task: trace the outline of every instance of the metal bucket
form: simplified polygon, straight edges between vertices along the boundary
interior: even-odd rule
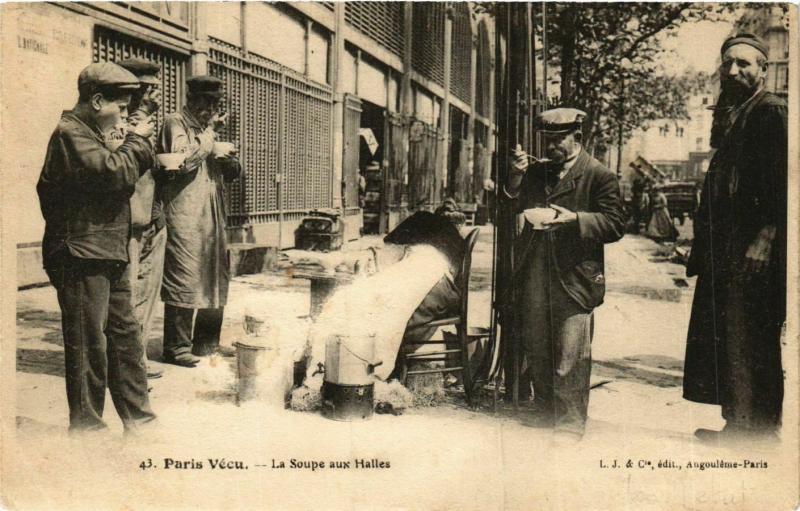
[[[339,385],[367,385],[375,381],[372,375],[374,369],[379,363],[374,361],[375,355],[375,335],[362,337],[339,335],[331,335],[326,341],[325,364],[325,372],[324,381]]]
[[[322,387],[322,413],[324,417],[334,420],[345,421],[366,420],[372,418],[374,405],[374,384],[362,385],[341,385],[324,381]]]
[[[364,420],[372,418],[374,397],[374,368],[381,363],[375,361],[375,336],[358,337],[331,335],[326,342],[326,356],[324,370],[324,380],[322,388],[322,413],[326,418],[343,421]]]
[[[237,401],[240,402],[250,400],[257,397],[259,393],[258,380],[262,369],[268,367],[274,357],[274,350],[270,347],[258,342],[255,339],[248,342],[238,342],[234,343],[236,348],[237,366]]]

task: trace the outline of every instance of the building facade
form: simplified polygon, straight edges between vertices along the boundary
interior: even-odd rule
[[[492,141],[494,28],[490,17],[470,3],[352,2],[100,2],[74,3],[8,4],[3,6],[3,57],[18,73],[3,75],[3,172],[15,173],[13,196],[32,207],[31,214],[20,220],[17,232],[18,248],[27,255],[20,261],[18,275],[34,271],[44,223],[38,212],[35,188],[48,138],[62,110],[71,108],[77,99],[76,80],[80,70],[93,61],[114,61],[138,55],[161,64],[163,104],[159,117],[183,107],[186,77],[209,73],[225,81],[224,110],[230,114],[224,138],[237,144],[245,171],[243,178],[229,187],[229,239],[284,248],[293,245],[295,227],[311,209],[336,208],[343,212],[350,240],[365,232],[386,232],[414,210],[434,208],[448,195],[465,204],[474,203],[491,166]],[[370,166],[367,191],[359,190],[360,176]]]
[[[622,168],[623,179],[630,182],[634,176],[634,171],[629,164],[641,157],[664,173],[668,180],[702,180],[711,158],[710,135],[713,114],[714,94],[710,89],[699,91],[687,100],[688,119],[661,119],[651,122],[647,128],[637,130],[623,147]]]

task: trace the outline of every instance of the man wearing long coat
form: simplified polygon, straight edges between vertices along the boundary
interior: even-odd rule
[[[722,47],[721,94],[715,111],[711,145],[717,148],[708,170],[694,227],[695,238],[687,268],[687,276],[698,275],[688,334],[684,375],[684,398],[695,402],[720,405],[727,425],[721,432],[701,429],[695,433],[702,441],[718,438],[733,439],[756,433],[774,438],[780,425],[783,394],[780,336],[785,314],[786,277],[787,107],[782,99],[764,90],[768,49],[757,36],[742,34],[727,40]]]
[[[160,153],[185,153],[185,161],[176,172],[166,170],[160,181],[159,191],[167,227],[167,241],[161,298],[165,303],[164,338],[164,361],[192,368],[198,361],[197,356],[209,355],[220,350],[219,341],[225,304],[227,300],[229,277],[226,237],[226,214],[224,182],[240,177],[241,167],[233,152],[220,156],[213,153],[216,136],[214,129],[222,93],[220,79],[208,76],[198,76],[188,80],[188,102],[182,112],[167,116],[159,138]]]
[[[543,111],[536,119],[537,128],[542,134],[549,163],[528,164],[528,156],[520,150],[515,151],[515,159],[505,194],[516,202],[516,211],[526,213],[525,226],[514,247],[514,279],[518,287],[517,303],[520,335],[526,351],[534,385],[534,400],[541,417],[554,423],[557,443],[572,443],[581,439],[584,433],[588,407],[591,367],[591,343],[593,331],[593,309],[603,303],[605,288],[604,263],[604,244],[618,241],[624,234],[625,220],[616,176],[581,148],[581,128],[584,112],[569,107]],[[536,210],[548,211],[558,216],[537,226]]]

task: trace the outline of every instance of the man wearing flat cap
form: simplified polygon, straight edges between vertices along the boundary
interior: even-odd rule
[[[131,215],[131,233],[128,249],[130,261],[127,271],[127,275],[131,282],[133,304],[136,317],[140,324],[141,340],[144,349],[148,378],[159,378],[162,374],[161,370],[147,363],[147,341],[152,330],[154,315],[162,280],[166,237],[165,224],[159,201],[156,197],[155,182],[152,169],[148,169],[137,181],[134,193],[130,199]],[[160,98],[158,73],[161,65],[138,57],[115,62],[136,76],[140,82],[139,88],[132,93],[127,121],[120,129],[112,132],[112,147],[124,138],[126,131],[156,114],[159,108]],[[155,134],[150,141],[155,143]]]
[[[67,394],[71,431],[107,429],[102,418],[107,384],[116,409],[127,433],[156,418],[150,408],[142,347],[139,341],[139,327],[132,308],[130,283],[123,275],[129,260],[127,250],[130,225],[130,199],[140,175],[154,164],[154,151],[150,140],[155,128],[151,122],[142,122],[128,131],[121,143],[113,150],[106,146],[106,134],[125,118],[131,95],[140,85],[137,77],[114,63],[96,63],[85,68],[78,77],[79,100],[72,110],[64,112],[49,141],[45,161],[37,186],[45,227],[42,249],[44,267],[57,293],[62,316]]]
[[[786,308],[787,143],[787,105],[782,99],[764,89],[767,66],[767,47],[760,38],[751,34],[740,34],[726,40],[721,48],[720,95],[714,111],[711,144],[716,150],[707,172],[698,212],[694,221],[694,239],[686,275],[698,275],[688,333],[684,372],[684,399],[700,403],[720,405],[726,424],[722,431],[700,429],[694,433],[703,441],[753,439],[775,440],[780,427],[783,393],[780,339]]]
[[[185,159],[178,169],[163,169],[160,189],[167,229],[167,240],[161,297],[165,304],[164,335],[164,362],[192,368],[204,356],[215,354],[231,355],[231,348],[219,346],[224,307],[227,300],[229,274],[225,228],[226,224],[225,183],[238,178],[242,169],[231,146],[220,149],[215,130],[223,127],[226,115],[219,116],[219,105],[223,94],[221,80],[210,76],[198,76],[188,79],[187,104],[183,111],[167,116],[159,137],[159,153],[183,153]]]
[[[583,111],[570,108],[557,108],[540,113],[535,120],[537,130],[541,133],[547,159],[530,164],[528,155],[518,148],[514,151],[514,161],[505,191],[518,212],[524,214],[526,221],[514,248],[514,279],[517,284],[519,331],[525,350],[534,388],[534,405],[540,420],[554,426],[556,442],[569,444],[579,441],[584,433],[587,416],[591,367],[591,343],[593,328],[593,309],[603,302],[605,287],[604,264],[604,244],[619,240],[623,236],[625,223],[616,176],[581,148]]]

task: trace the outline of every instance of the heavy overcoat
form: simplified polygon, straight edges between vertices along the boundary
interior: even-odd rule
[[[186,109],[166,117],[159,139],[159,152],[172,153],[186,152],[187,158],[182,169],[177,175],[160,177],[159,188],[168,233],[161,298],[166,303],[178,307],[198,309],[223,307],[226,303],[229,283],[229,273],[226,238],[226,212],[224,182],[240,177],[241,167],[236,159],[218,160],[200,147],[197,137],[207,130]]]
[[[687,340],[684,374],[684,397],[689,400],[709,404],[725,404],[737,384],[729,368],[746,368],[755,380],[764,382],[763,391],[771,394],[758,399],[781,399],[782,383],[779,337],[781,325],[785,318],[786,272],[787,112],[786,103],[779,97],[761,90],[740,109],[710,164],[694,226],[694,240],[686,275],[698,275]],[[768,225],[775,226],[776,230],[769,267],[758,276],[746,273],[746,251],[763,227]],[[730,290],[737,281],[737,298],[744,301],[749,317],[742,331],[733,336],[727,334]],[[746,345],[734,347],[737,353],[749,352],[748,360],[732,360],[729,352],[734,339]]]

